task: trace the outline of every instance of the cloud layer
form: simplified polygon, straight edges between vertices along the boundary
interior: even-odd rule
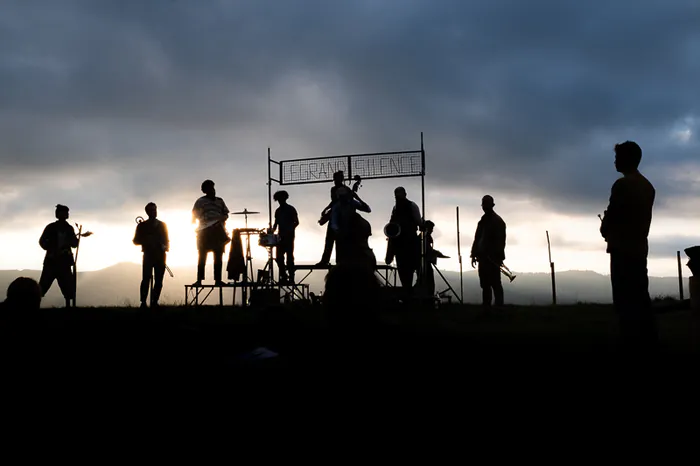
[[[286,1],[165,0],[39,1],[3,1],[0,28],[0,213],[12,221],[61,201],[84,211],[108,214],[155,199],[162,205],[190,208],[203,178],[214,178],[242,203],[264,195],[266,147],[282,158],[418,148],[420,130],[425,132],[428,158],[428,190],[478,191],[527,200],[553,213],[590,215],[602,211],[616,174],[612,165],[612,145],[627,139],[637,140],[644,149],[643,170],[659,190],[657,206],[684,216],[696,209],[691,199],[700,195],[700,160],[698,156],[700,124],[700,5],[695,1],[482,1]],[[297,204],[315,200],[299,191]],[[432,211],[448,208],[437,200]]]

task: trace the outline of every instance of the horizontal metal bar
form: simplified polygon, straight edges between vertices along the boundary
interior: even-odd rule
[[[411,151],[396,151],[388,152],[366,153],[355,154],[335,155],[308,158],[298,159],[283,160],[282,163],[291,162],[309,161],[316,160],[338,158],[349,158],[364,156],[396,155],[417,154],[422,154],[421,150],[415,150]]]
[[[403,175],[375,176],[367,177],[368,178],[362,177],[362,181],[371,180],[397,178],[420,177],[424,177],[424,174],[405,174]],[[331,179],[329,180],[307,181],[283,182],[279,182],[280,185],[291,185],[310,184],[329,183],[334,181]]]

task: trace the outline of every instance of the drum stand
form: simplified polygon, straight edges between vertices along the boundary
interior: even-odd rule
[[[248,211],[247,208],[240,212],[235,212],[233,214],[244,215],[245,227],[241,232],[241,234],[246,236],[246,248],[245,267],[242,279],[242,304],[244,307],[248,305],[249,297],[249,289],[254,289],[257,284],[251,281],[254,276],[252,261],[252,256],[250,244],[250,234],[259,234],[259,230],[252,231],[248,227],[248,215],[257,214],[260,212]]]

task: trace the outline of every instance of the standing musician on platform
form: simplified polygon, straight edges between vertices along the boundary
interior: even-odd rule
[[[397,187],[394,192],[396,202],[391,214],[390,223],[396,223],[400,228],[400,233],[395,237],[389,239],[385,261],[388,266],[396,258],[398,272],[402,287],[407,295],[411,294],[413,285],[414,274],[420,270],[421,249],[420,238],[416,231],[422,228],[422,221],[420,211],[416,203],[408,199],[406,191],[403,187]]]
[[[282,190],[275,193],[273,199],[279,203],[279,207],[275,210],[275,222],[270,233],[274,233],[277,228],[279,228],[279,233],[280,241],[277,247],[276,259],[280,273],[280,282],[283,284],[290,283],[294,283],[294,252],[295,230],[299,224],[298,214],[295,208],[287,203],[289,196],[287,191]],[[286,257],[286,269],[285,266],[285,255]]]
[[[376,268],[376,259],[368,244],[368,239],[371,234],[371,225],[357,211],[371,213],[370,206],[360,199],[356,192],[345,186],[340,186],[337,191],[338,200],[332,207],[330,226],[334,233],[336,241],[336,256],[338,265],[351,263],[365,265],[372,269]]]
[[[225,285],[222,281],[222,271],[223,255],[226,244],[231,241],[226,232],[225,223],[228,218],[229,210],[222,198],[216,197],[215,184],[212,180],[205,180],[200,187],[205,195],[199,198],[194,205],[192,212],[193,216],[192,223],[199,221],[197,232],[198,263],[197,280],[192,286],[201,286],[201,282],[205,277],[205,270],[207,255],[210,250],[214,256],[214,277],[216,286]]]
[[[652,212],[655,199],[655,188],[638,170],[642,155],[642,150],[635,142],[628,141],[615,145],[615,167],[623,176],[613,183],[608,205],[599,230],[607,243],[606,252],[610,254],[611,276],[613,303],[619,319],[620,329],[625,350],[645,352],[657,350],[658,330],[655,316],[651,306],[647,265],[648,249],[648,235],[652,219]]]
[[[506,225],[502,218],[494,211],[495,202],[492,196],[486,194],[482,199],[482,207],[484,214],[478,223],[471,252],[471,264],[474,269],[477,261],[480,284],[482,291],[482,304],[484,308],[490,308],[492,303],[492,296],[494,297],[495,305],[499,307],[504,305],[504,293],[502,284],[500,267],[505,259],[506,233]]]
[[[158,303],[162,289],[166,265],[166,254],[169,249],[169,239],[167,227],[165,223],[157,219],[157,207],[155,203],[151,202],[144,207],[149,219],[137,224],[133,244],[141,246],[143,254],[142,271],[142,279],[140,287],[140,294],[141,308],[148,308],[146,303],[151,278],[154,274],[154,285],[151,297],[151,307],[158,307]]]
[[[325,242],[325,246],[321,261],[316,264],[316,266],[326,266],[330,265],[330,260],[335,240],[335,234],[329,222],[332,208],[335,203],[338,199],[337,195],[337,191],[339,188],[344,186],[344,171],[338,171],[333,174],[334,185],[331,188],[330,192],[331,202],[322,210],[321,217],[318,223],[322,225],[329,223],[326,234]]]
[[[70,302],[75,296],[75,282],[72,270],[74,260],[72,249],[78,247],[78,238],[73,227],[66,221],[69,217],[69,207],[58,204],[55,210],[56,221],[46,226],[40,238],[39,244],[46,252],[39,284],[44,297],[56,279],[66,302],[66,307],[70,307]]]

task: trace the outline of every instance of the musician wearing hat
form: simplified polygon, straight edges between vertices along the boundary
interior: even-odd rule
[[[394,190],[395,202],[389,224],[399,232],[390,237],[385,262],[388,266],[396,258],[398,272],[402,287],[409,295],[412,291],[414,275],[420,269],[421,247],[420,238],[417,233],[422,227],[422,220],[419,208],[416,203],[408,199],[405,188],[399,186]]]
[[[44,297],[56,279],[60,289],[66,301],[66,307],[70,307],[70,302],[75,296],[75,282],[72,268],[74,261],[72,249],[78,247],[78,238],[72,225],[67,222],[69,215],[69,207],[58,204],[55,210],[56,221],[46,226],[39,240],[40,245],[46,252],[39,284]]]
[[[166,255],[169,248],[169,239],[167,227],[165,223],[157,219],[157,207],[155,203],[151,202],[146,205],[145,210],[148,216],[147,220],[138,223],[133,241],[134,245],[140,245],[143,253],[142,272],[142,279],[140,287],[140,294],[141,308],[147,308],[146,302],[151,278],[154,275],[154,285],[151,297],[151,307],[157,307],[162,288],[166,265]]]
[[[482,199],[483,215],[478,223],[471,252],[471,264],[473,268],[477,262],[480,285],[482,289],[482,304],[486,309],[491,307],[493,297],[496,306],[502,306],[504,302],[504,293],[501,278],[501,272],[500,268],[505,258],[506,234],[506,225],[502,218],[494,211],[495,203],[493,197],[486,194]]]
[[[212,251],[214,258],[214,279],[217,286],[223,285],[222,274],[223,254],[227,243],[231,241],[226,232],[225,223],[228,219],[229,211],[223,199],[216,196],[215,183],[211,180],[205,180],[200,187],[205,195],[199,198],[194,205],[192,212],[192,223],[198,222],[197,231],[198,265],[197,274],[197,280],[192,286],[201,286],[201,282],[205,277],[205,269],[208,252]]]
[[[299,224],[298,214],[295,208],[287,203],[289,196],[288,191],[276,191],[272,198],[279,203],[279,207],[275,210],[275,222],[272,228],[272,233],[279,230],[279,243],[277,247],[276,259],[279,269],[281,283],[294,283],[294,252],[295,230]],[[286,259],[286,268],[285,265],[285,257]]]

